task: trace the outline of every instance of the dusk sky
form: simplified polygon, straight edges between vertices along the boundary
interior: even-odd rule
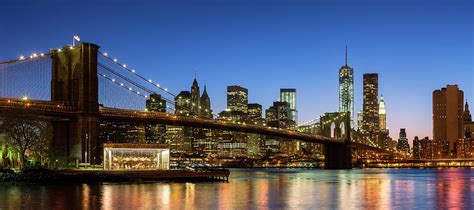
[[[338,107],[338,70],[344,63],[344,48],[347,43],[349,51],[349,64],[355,70],[355,111],[362,110],[362,73],[379,73],[379,94],[383,94],[386,102],[388,124],[392,138],[398,139],[399,128],[406,128],[410,142],[414,136],[432,136],[432,91],[450,84],[458,84],[474,109],[473,38],[473,0],[369,1],[362,3],[347,1],[187,1],[153,3],[149,1],[98,1],[94,3],[47,1],[25,3],[6,0],[2,2],[0,8],[0,61],[14,59],[21,55],[29,55],[35,52],[42,52],[71,43],[73,34],[78,34],[83,41],[99,44],[102,50],[176,93],[182,90],[189,90],[195,74],[201,87],[206,83],[214,112],[221,112],[226,107],[226,85],[240,85],[249,89],[249,102],[262,104],[265,109],[278,99],[280,88],[296,88],[298,116],[300,123],[313,119],[327,112],[336,112]]]

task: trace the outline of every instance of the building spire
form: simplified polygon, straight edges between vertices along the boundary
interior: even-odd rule
[[[345,65],[346,67],[348,62],[347,61],[347,56],[348,58],[347,53],[347,44],[345,47]]]

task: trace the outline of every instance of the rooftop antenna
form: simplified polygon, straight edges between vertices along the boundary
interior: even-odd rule
[[[347,66],[347,44],[345,47],[345,66]]]

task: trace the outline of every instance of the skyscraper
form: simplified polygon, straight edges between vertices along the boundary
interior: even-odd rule
[[[463,118],[464,120],[464,134],[465,138],[469,140],[473,139],[474,140],[474,123],[472,120],[471,114],[469,108],[467,101],[466,101]],[[472,148],[473,146],[473,153],[474,151],[474,141],[473,143]]]
[[[212,118],[212,114],[211,103],[210,97],[208,95],[206,88],[206,86],[204,86],[204,89],[201,97],[200,98],[200,106],[199,104],[200,110],[200,116],[203,117],[208,118]]]
[[[464,98],[463,91],[459,89],[457,85],[447,85],[447,87],[433,91],[433,140],[436,141],[437,146],[435,156],[443,158],[451,158],[457,156],[456,146],[456,142],[464,137],[463,126],[463,108]]]
[[[288,102],[290,106],[290,119],[294,121],[296,124],[297,120],[296,99],[296,89],[291,88],[293,89],[283,88],[285,89],[280,89],[280,101],[283,102]]]
[[[213,138],[211,130],[206,128],[192,127],[168,126],[167,138],[170,138],[171,151],[204,154],[213,154],[217,153],[217,143]],[[201,96],[199,86],[197,81],[195,78],[191,87],[191,91],[181,91],[175,98],[175,113],[181,115],[212,119],[211,100],[207,93],[206,86]]]
[[[349,67],[347,63],[347,45],[346,48],[345,65],[340,68],[339,73],[339,112],[350,112],[351,123],[351,127],[353,127],[354,121],[354,83],[353,68]]]
[[[184,115],[189,116],[191,113],[191,108],[192,104],[191,99],[191,93],[188,91],[181,91],[175,98],[175,114]]]
[[[166,138],[170,145],[171,152],[176,153],[192,153],[192,129],[189,127],[176,126],[172,125],[166,125]],[[187,116],[193,115],[192,108],[192,103],[191,98],[192,100],[191,92],[187,91],[181,91],[175,98],[175,114]]]
[[[157,124],[147,123],[145,126],[145,139],[147,143],[158,143],[165,144],[166,142],[165,135],[166,137],[166,126],[162,124]],[[154,93],[153,94],[152,93],[147,101],[146,99],[146,110],[150,112],[166,112],[166,101],[161,95]]]
[[[146,100],[146,107],[147,111],[156,112],[166,112],[166,101],[161,95],[154,93],[150,95],[148,100]]]
[[[463,118],[464,122],[470,122],[472,121],[472,117],[469,109],[469,105],[467,101],[466,101],[464,109]]]
[[[379,106],[379,135],[378,144],[380,148],[386,149],[390,148],[390,144],[392,140],[389,135],[389,131],[387,127],[386,109],[385,105],[385,101],[382,94],[380,99]]]
[[[265,117],[266,125],[268,126],[287,129],[288,128],[294,126],[294,122],[290,118],[290,106],[288,102],[277,101],[272,103],[274,104],[267,109],[266,109],[265,113]],[[267,137],[265,143],[265,150],[272,153],[285,152],[280,150],[285,149],[285,144],[282,144],[281,138]]]
[[[231,111],[239,111],[243,113],[247,113],[248,105],[248,91],[247,89],[240,86],[228,86],[227,89],[227,108]]]
[[[248,133],[247,136],[247,151],[248,157],[255,158],[257,158],[261,156],[262,147],[264,143],[263,140],[264,140],[264,136],[259,134]],[[263,123],[262,112],[262,107],[260,104],[254,103],[250,103],[252,104],[248,104],[248,123],[251,124],[258,125],[262,125]]]
[[[294,123],[290,118],[290,106],[288,102],[275,101],[277,102],[273,102],[273,106],[269,107],[270,108],[266,110],[266,121],[268,126],[276,127],[281,128],[288,128],[294,125]]]
[[[397,150],[401,152],[408,153],[410,152],[410,147],[408,141],[406,132],[405,128],[401,128],[400,130],[398,142],[397,146]]]
[[[256,103],[250,103],[252,104],[248,104],[248,120],[250,124],[263,124],[262,113],[262,107],[260,104]]]
[[[366,144],[375,145],[378,141],[379,128],[380,130],[379,121],[379,115],[378,92],[378,74],[375,73],[363,74],[363,117],[362,134]]]
[[[380,99],[379,106],[379,118],[380,122],[379,127],[380,125],[380,130],[383,131],[387,129],[386,119],[386,115],[385,102],[383,96],[383,94]]]
[[[422,148],[421,141],[418,137],[419,136],[415,136],[414,140],[413,141],[413,147],[412,149],[413,159],[421,159]]]
[[[192,115],[200,115],[200,92],[198,83],[196,79],[197,78],[195,78],[191,87],[191,111]]]
[[[469,148],[467,149],[469,153],[469,157],[472,158],[474,157],[474,123],[472,120],[472,118],[467,101],[466,101],[465,105],[463,118],[464,122],[464,134],[465,144],[466,142],[469,146]]]
[[[359,111],[358,112],[357,116],[358,122],[357,120],[358,130],[361,131],[362,131],[363,119],[363,111],[361,110]]]

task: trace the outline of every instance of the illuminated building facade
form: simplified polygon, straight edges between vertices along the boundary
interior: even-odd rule
[[[247,140],[247,149],[248,157],[253,158],[257,158],[261,157],[261,151],[263,147],[264,136],[259,134],[256,134],[248,133]],[[250,124],[259,125],[263,125],[262,111],[262,107],[260,104],[254,103],[250,103],[252,104],[248,104],[248,123]]]
[[[363,111],[360,110],[357,115],[357,118],[358,122],[357,120],[358,130],[361,131],[362,131],[363,119]]]
[[[270,106],[266,111],[266,122],[268,126],[280,128],[288,128],[293,127],[295,126],[295,122],[290,119],[291,115],[290,112],[291,114],[290,104],[287,102],[275,101],[277,102],[273,102],[273,106]]]
[[[204,88],[204,89],[202,94],[200,98],[200,116],[205,118],[209,119],[213,118],[211,106],[211,101],[209,96],[208,95],[207,90],[205,85]]]
[[[467,151],[468,155],[465,156],[472,158],[474,157],[474,121],[472,121],[471,113],[470,112],[468,102],[467,104],[467,100],[465,104],[463,119],[464,119],[464,138],[467,143],[468,143],[469,151]]]
[[[198,83],[196,79],[196,77],[193,81],[191,88],[191,115],[195,116],[199,116],[200,114],[200,92]]]
[[[457,85],[448,85],[442,89],[433,91],[433,140],[437,142],[436,155],[437,158],[454,158],[459,156],[457,149],[458,142],[464,138],[463,115],[464,96],[463,91],[459,89]]]
[[[217,146],[217,156],[221,158],[247,157],[248,153],[248,140],[247,142],[248,137],[246,133],[230,131],[218,130],[214,130],[214,134],[213,138],[215,139]],[[223,111],[219,113],[218,119],[222,120],[231,121],[237,123],[246,123],[248,116],[248,89],[238,86],[227,86],[227,110]]]
[[[290,119],[291,113],[290,104],[287,102],[276,101],[266,111],[265,118],[267,126],[286,129],[295,127],[295,122]],[[280,141],[282,139],[274,138],[270,138],[270,137],[266,139],[265,144],[266,150],[272,152],[281,152],[287,154],[292,154],[299,149],[299,144],[295,141],[285,141],[284,143]]]
[[[185,129],[184,127],[180,126],[167,125],[166,128],[166,140],[168,145],[169,143],[171,153],[180,153],[178,154],[186,153],[190,153],[191,151],[191,147],[189,138],[190,134],[189,133],[189,129]],[[186,136],[185,132],[187,132]]]
[[[191,108],[192,104],[191,99],[191,93],[188,91],[181,91],[175,98],[175,114],[181,115],[188,116],[191,114]]]
[[[248,104],[248,122],[251,124],[255,124],[259,125],[263,124],[262,111],[262,105],[261,105],[257,103],[250,103],[252,104]]]
[[[186,153],[209,154],[217,154],[217,142],[214,140],[212,130],[204,128],[197,128],[177,126],[168,126],[166,137],[167,137],[167,142],[169,142],[172,153]],[[205,86],[201,96],[199,84],[195,78],[191,87],[191,91],[181,91],[175,98],[175,113],[180,115],[205,118],[209,119],[213,118],[211,106],[211,101]]]
[[[239,86],[228,86],[227,89],[227,108],[231,111],[239,111],[245,113],[247,113],[248,99],[248,91],[246,88]]]
[[[323,158],[323,145],[321,144],[306,142],[301,142],[301,152],[303,157],[313,159],[319,159]],[[320,123],[315,123],[310,125],[298,126],[298,131],[300,132],[312,134],[318,134],[318,136],[321,132],[320,125]]]
[[[379,128],[380,128],[379,123],[379,114],[378,91],[378,74],[375,73],[363,74],[363,113],[362,132],[362,136],[364,140],[363,142],[369,145],[377,145],[378,140]]]
[[[407,136],[405,128],[401,128],[400,130],[399,137],[397,145],[397,149],[399,152],[408,153],[406,154],[410,153],[410,147],[409,145]]]
[[[379,106],[379,133],[378,144],[380,148],[387,149],[390,147],[390,142],[393,140],[391,140],[389,135],[389,131],[387,127],[387,123],[386,112],[385,101],[382,94],[380,99]]]
[[[421,144],[421,140],[417,137],[419,136],[415,136],[414,140],[413,141],[413,147],[412,151],[413,159],[421,159],[421,150],[422,152]]]
[[[112,121],[101,121],[99,125],[99,138],[101,142],[112,143],[145,143],[145,127],[141,124],[132,122]]]
[[[161,124],[157,124],[147,123],[145,126],[145,139],[147,143],[152,143],[165,144],[166,142],[166,126]],[[151,94],[148,100],[146,100],[146,111],[151,112],[166,112],[166,110],[167,106],[165,98],[164,100],[161,95],[155,93]]]
[[[429,139],[429,137],[425,137],[425,138],[419,140],[420,148],[420,159],[433,159],[434,155],[434,147],[433,140]]]
[[[354,121],[353,117],[354,113],[354,75],[353,68],[347,65],[347,47],[346,45],[346,50],[345,65],[340,68],[339,71],[339,112],[348,112],[350,113],[351,123],[351,127],[353,127]]]
[[[379,127],[380,125],[380,130],[383,131],[387,129],[387,123],[386,114],[385,101],[382,94],[379,104],[379,118],[380,122]]]
[[[216,141],[217,139],[217,156],[221,158],[247,157],[247,134],[245,133],[232,131],[220,130],[214,130],[215,136]],[[222,111],[219,115],[219,119],[234,122],[245,122],[246,118],[241,111]]]
[[[290,109],[290,119],[294,121],[296,124],[297,120],[297,116],[296,101],[296,89],[283,88],[285,89],[280,89],[280,101],[289,103]]]

